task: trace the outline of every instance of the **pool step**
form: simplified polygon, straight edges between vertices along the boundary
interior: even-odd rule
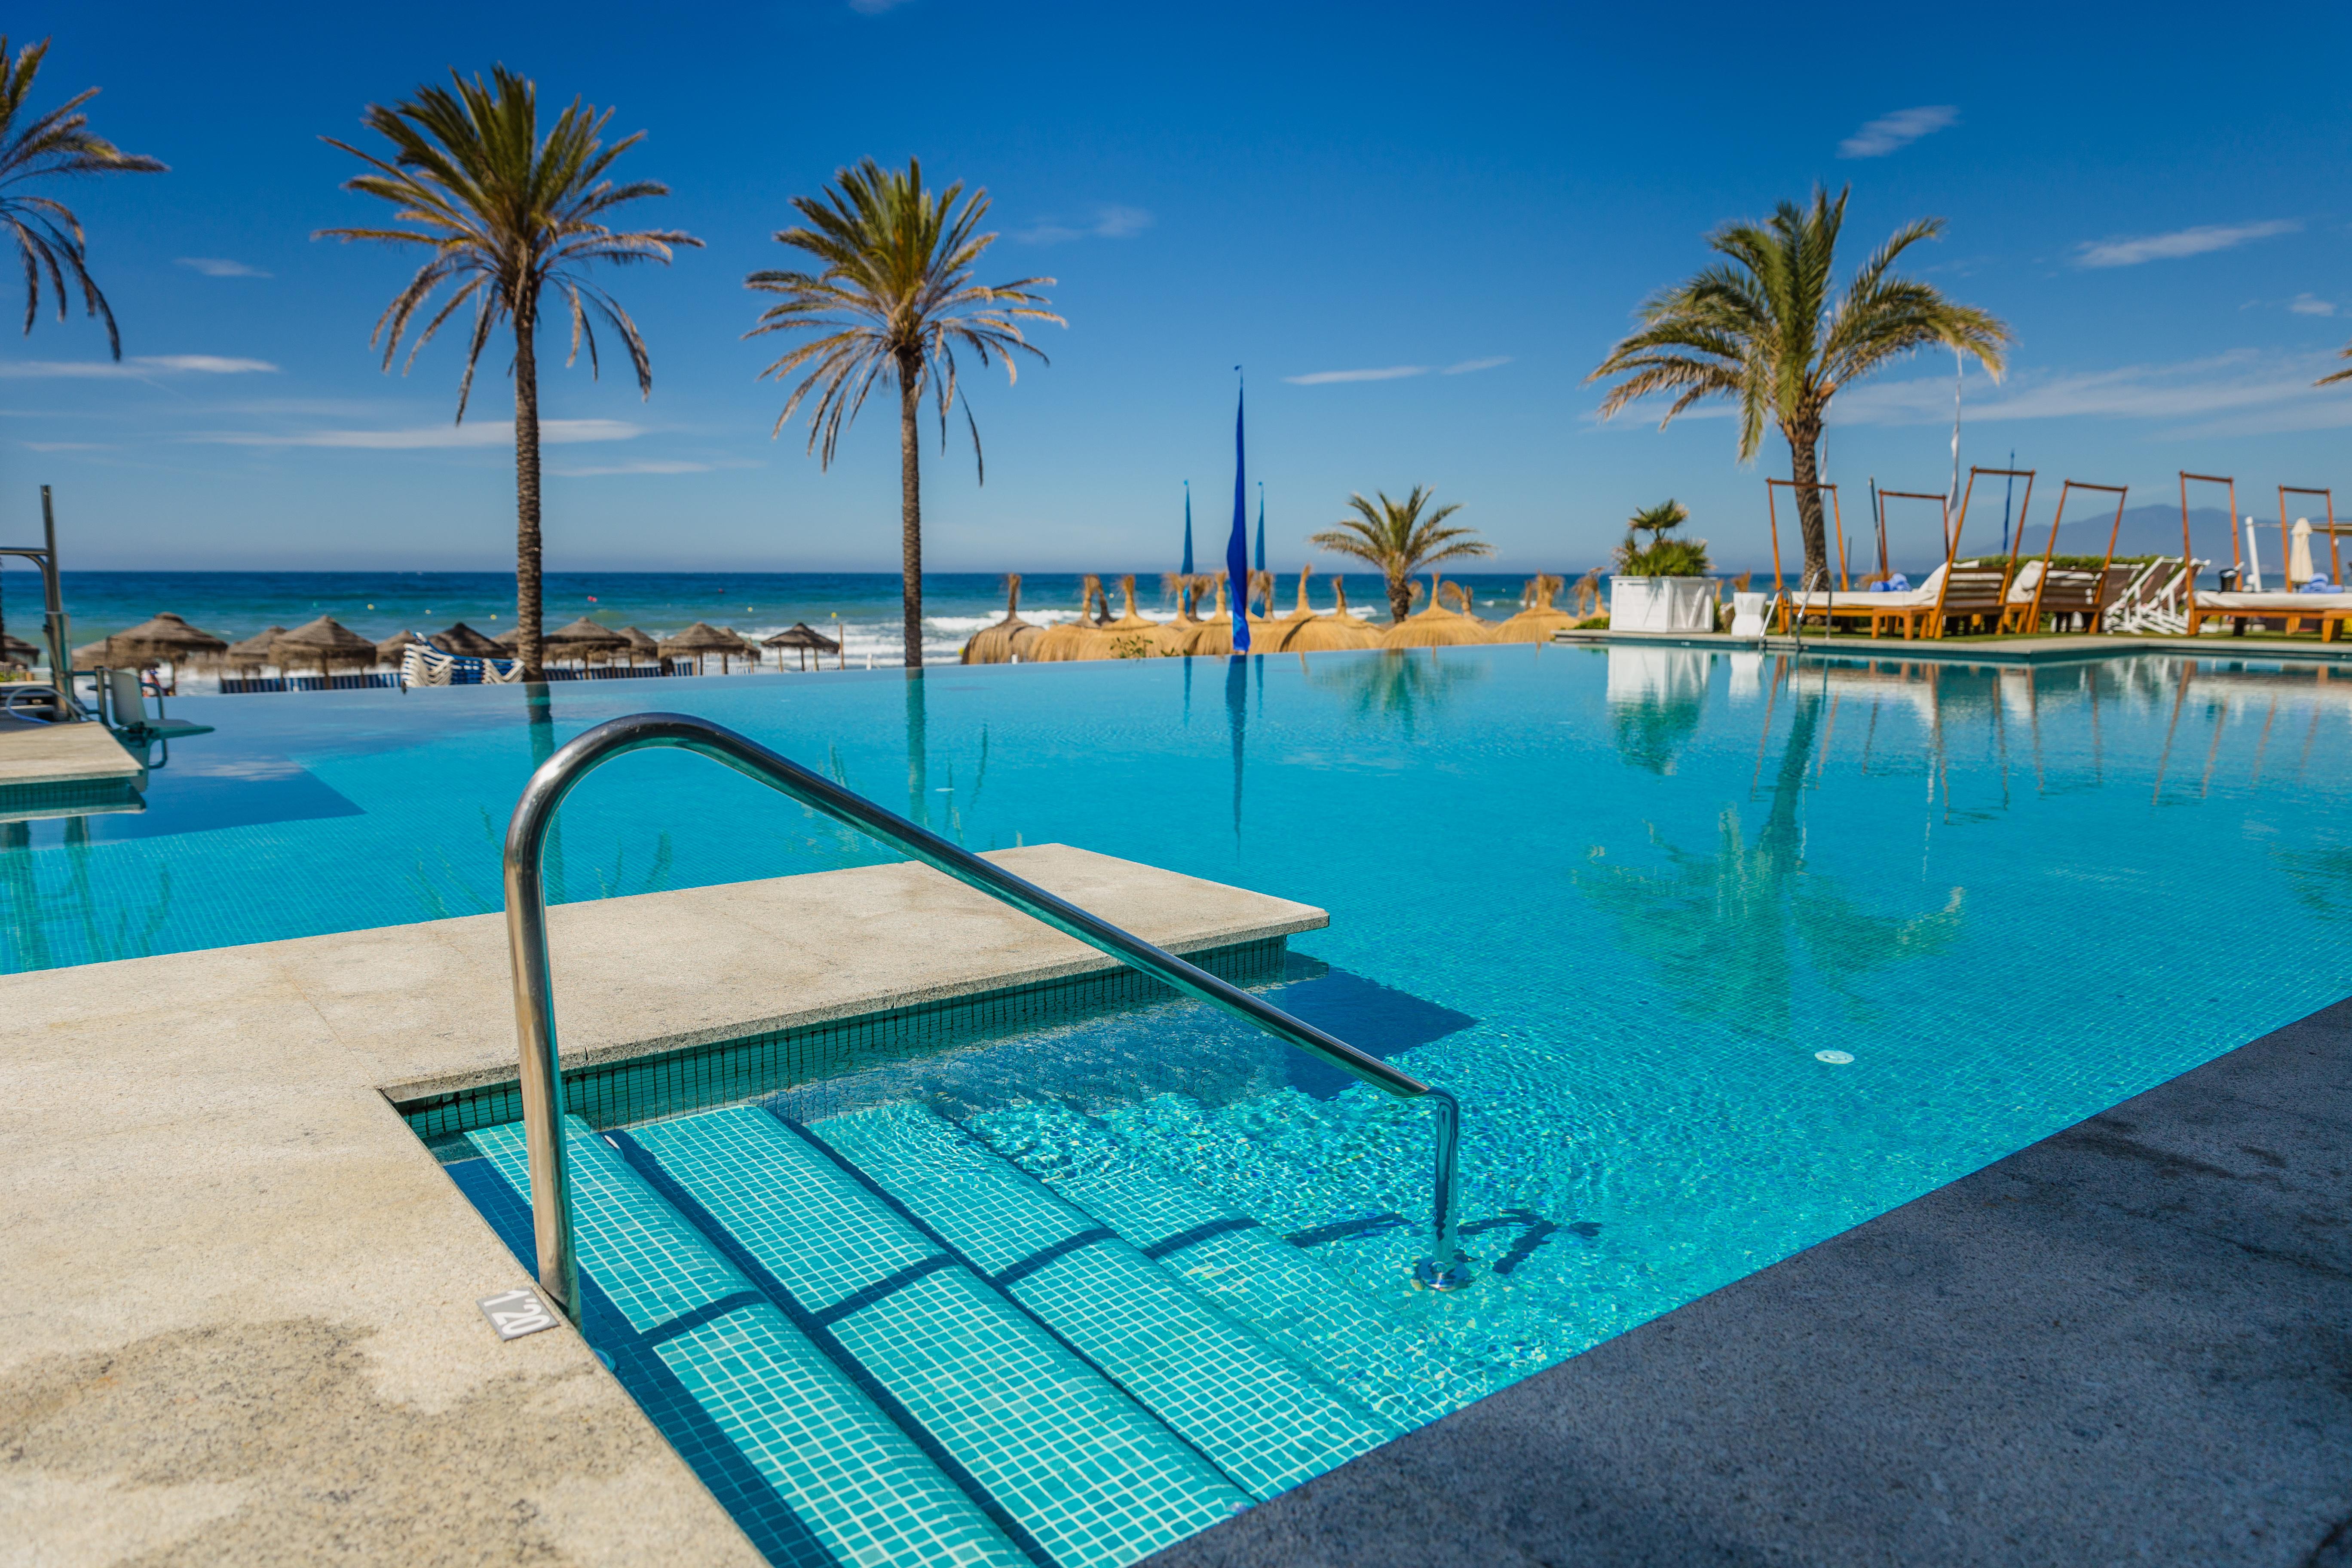
[[[1346,1394],[1220,1310],[1128,1243],[1108,1223],[1073,1206],[953,1124],[922,1107],[898,1103],[824,1119],[806,1130],[918,1224],[1153,1414],[1244,1489],[1258,1499],[1272,1497],[1398,1435],[1406,1428]]]
[[[973,1118],[965,1125],[993,1150],[1115,1231],[1125,1241],[1365,1405],[1412,1428],[1459,1409],[1477,1394],[1423,1336],[1249,1215],[1214,1201],[1180,1176],[1141,1159],[1092,1117],[1058,1102],[1033,1102]]]
[[[955,1568],[1033,1568],[1033,1560],[768,1297],[632,1170],[614,1148],[574,1118],[566,1126],[587,1335],[772,1561],[807,1565],[951,1565]],[[513,1193],[528,1201],[528,1163],[521,1129],[509,1124],[469,1135]],[[786,1506],[759,1496],[761,1482]],[[732,1452],[709,1452],[714,1436]]]
[[[853,1367],[873,1398],[898,1417],[1034,1557],[1061,1568],[1118,1568],[1248,1507],[1248,1499],[1192,1449],[808,1141],[763,1110],[744,1106],[609,1134],[636,1171],[841,1363]]]

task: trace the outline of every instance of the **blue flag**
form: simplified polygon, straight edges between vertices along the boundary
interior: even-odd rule
[[[1184,528],[1181,574],[1188,578],[1194,574],[1194,554],[1192,511],[1188,479],[1184,483]]]
[[[1261,480],[1258,485],[1258,511],[1255,543],[1255,569],[1260,572],[1265,571],[1267,566],[1264,486]]]
[[[1226,563],[1232,589],[1230,604],[1232,648],[1235,655],[1248,653],[1250,646],[1247,609],[1249,595],[1249,543],[1247,528],[1244,394],[1237,390],[1236,429],[1236,471],[1232,526],[1226,553]]]

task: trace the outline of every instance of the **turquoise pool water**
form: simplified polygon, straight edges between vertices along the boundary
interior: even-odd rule
[[[977,848],[1060,840],[1326,905],[1333,925],[1295,944],[1331,972],[1292,986],[1302,1008],[1462,1098],[1473,1252],[1508,1267],[1459,1318],[1456,1349],[1475,1388],[1528,1372],[1926,1190],[2351,992],[2352,830],[2339,806],[2352,750],[2352,684],[2319,671],[2147,657],[2033,670],[1768,658],[1678,650],[1497,647],[1234,663],[1184,661],[662,682],[661,700],[739,728]],[[641,690],[564,688],[205,699],[173,705],[219,732],[180,743],[138,813],[0,827],[0,963],[19,971],[495,910],[499,835],[533,759],[580,729],[647,700]],[[1087,1142],[1046,1127],[1055,1109],[977,1096],[974,1126],[1050,1177],[1139,1158],[1174,1163],[1381,1289],[1420,1243],[1398,1226],[1323,1236],[1349,1215],[1420,1215],[1427,1186],[1418,1111],[1292,1072],[1223,1095],[1151,1094],[1102,1104]],[[578,899],[859,864],[880,858],[864,843],[698,758],[644,752],[602,770],[564,809],[555,896]],[[1119,1049],[1119,1032],[1173,1028],[1149,1016],[1090,1027],[1072,1049]]]

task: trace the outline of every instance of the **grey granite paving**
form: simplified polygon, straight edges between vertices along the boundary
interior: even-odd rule
[[[1905,1206],[1643,1326],[1148,1560],[1156,1568],[1557,1564],[2207,1564],[2352,1565],[2352,1001],[2287,1027]]]

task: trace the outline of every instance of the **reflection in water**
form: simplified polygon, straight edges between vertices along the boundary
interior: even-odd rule
[[[35,849],[30,819],[0,823],[0,954],[14,970],[45,969],[58,963],[100,962],[149,955],[173,911],[173,883],[169,862],[155,865],[152,889],[142,899],[124,898],[119,886],[101,896],[93,879],[93,846],[87,816],[69,816],[63,819],[61,845],[65,874],[62,882],[44,886],[38,873],[46,866],[53,867],[56,852]],[[67,938],[63,955],[51,941],[51,924],[79,930],[79,943]]]
[[[1248,691],[1244,665],[1264,661],[1238,655],[1228,658],[1225,683],[1225,697],[1233,768],[1232,802],[1233,826],[1237,852],[1240,845]]]
[[[1830,879],[1805,873],[1798,805],[1825,708],[1820,695],[1809,691],[1795,695],[1797,706],[1771,788],[1771,805],[1761,830],[1750,843],[1735,807],[1723,811],[1713,852],[1696,855],[1653,837],[1670,864],[1658,871],[1600,864],[1606,851],[1596,846],[1591,864],[1573,874],[1579,890],[1617,920],[1622,947],[1653,963],[1680,1008],[1692,1016],[1780,1038],[1789,1035],[1798,984],[1804,973],[1859,1010],[1855,977],[1948,948],[1959,934],[1963,889],[1954,888],[1941,910],[1907,918],[1873,914],[1862,909]]]
[[[1673,773],[1677,755],[1700,726],[1708,686],[1711,655],[1696,649],[1612,646],[1607,652],[1607,700],[1619,752],[1628,762],[1662,776]]]
[[[1455,684],[1485,678],[1486,668],[1482,659],[1441,659],[1439,648],[1397,649],[1355,655],[1325,656],[1311,661],[1299,655],[1308,685],[1338,694],[1357,721],[1395,721],[1404,740],[1415,739],[1415,719],[1433,715]]]

